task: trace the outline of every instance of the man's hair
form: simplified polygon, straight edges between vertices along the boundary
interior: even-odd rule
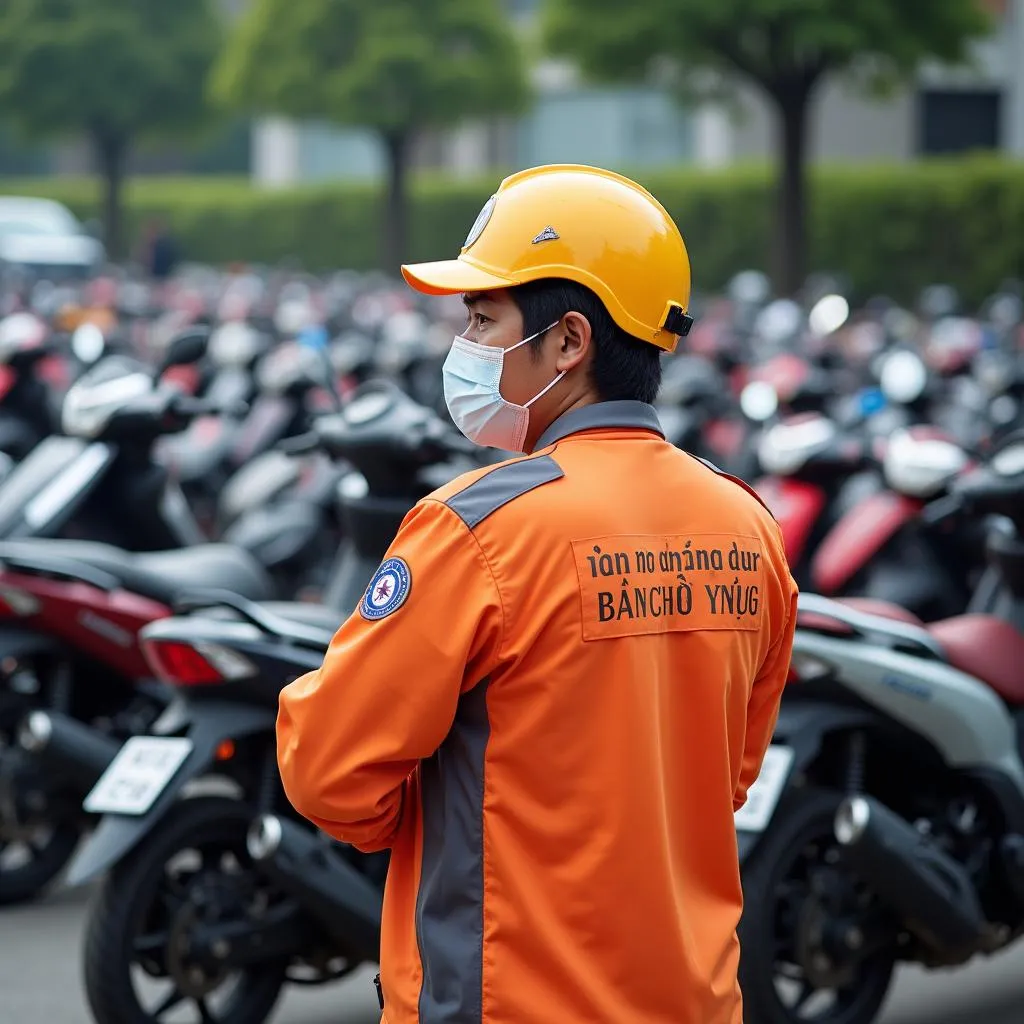
[[[576,312],[586,317],[591,326],[592,341],[591,381],[600,401],[634,400],[650,403],[655,400],[662,380],[661,350],[656,346],[631,336],[616,324],[597,295],[585,286],[568,280],[548,278],[509,288],[509,294],[521,312],[525,338],[543,330],[569,312]],[[538,354],[543,343],[541,336],[533,340],[528,347],[533,355]]]

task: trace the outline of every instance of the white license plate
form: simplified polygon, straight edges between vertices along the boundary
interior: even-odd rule
[[[766,751],[758,777],[748,791],[746,804],[735,814],[735,825],[738,830],[752,832],[762,832],[767,828],[786,784],[794,758],[794,751],[787,746],[773,745]]]
[[[141,815],[147,812],[174,776],[193,748],[193,740],[183,737],[164,737],[140,736],[129,739],[120,750],[83,802],[83,808],[87,813],[104,814]]]

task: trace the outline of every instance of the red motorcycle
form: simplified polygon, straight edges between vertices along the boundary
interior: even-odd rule
[[[887,442],[882,463],[886,489],[863,497],[842,515],[816,548],[810,563],[809,590],[827,596],[855,596],[892,602],[929,622],[963,613],[977,582],[975,575],[983,540],[980,526],[936,524],[920,514],[926,503],[943,496],[953,481],[974,464],[967,453],[938,429],[918,425],[896,433]]]
[[[171,705],[172,692],[155,680],[140,650],[137,635],[142,626],[171,614],[178,593],[205,587],[221,587],[256,600],[270,598],[272,586],[261,566],[246,552],[232,546],[213,544],[166,552],[134,554],[107,545],[83,541],[31,540],[0,543],[0,615],[8,620],[0,636],[0,905],[31,899],[49,884],[69,859],[88,823],[80,803],[127,737],[149,729]],[[54,769],[63,751],[69,754],[63,771]],[[36,755],[47,750],[45,773]]]
[[[779,522],[792,572],[800,587],[810,586],[812,557],[819,544],[849,508],[854,507],[867,495],[879,490],[875,454],[870,443],[855,437],[845,437],[831,419],[815,413],[805,413],[784,420],[768,428],[761,437],[757,451],[759,465],[766,475],[752,484]]]

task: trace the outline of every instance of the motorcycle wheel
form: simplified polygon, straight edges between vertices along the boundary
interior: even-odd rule
[[[258,896],[260,884],[254,873],[244,840],[254,811],[244,802],[218,797],[186,799],[171,809],[159,827],[111,872],[102,885],[88,921],[84,946],[84,980],[88,1002],[96,1024],[163,1024],[169,1014],[177,1022],[186,1006],[196,1024],[260,1024],[270,1016],[284,983],[286,961],[265,962],[237,970],[218,969],[189,958],[189,932],[192,925],[236,919],[246,912],[247,901]],[[144,981],[151,992],[148,1001],[136,986],[136,979]],[[162,995],[151,991],[156,984],[164,985]],[[177,871],[179,860],[193,865]]]
[[[63,869],[76,849],[83,826],[78,816],[69,816],[67,804],[48,792],[46,781],[33,766],[27,754],[0,741],[0,906],[27,902],[39,896]]]
[[[39,896],[63,869],[76,849],[80,836],[80,829],[76,822],[59,820],[55,822],[41,822],[28,833],[5,837],[5,824],[0,821],[0,906],[27,902]]]
[[[891,944],[859,960],[836,957],[835,945],[825,947],[830,922],[860,920],[873,907],[873,895],[841,869],[832,824],[842,796],[825,790],[807,789],[791,792],[779,807],[769,829],[743,866],[744,910],[739,929],[741,946],[740,977],[746,1024],[869,1024],[874,1021],[888,992],[897,958]]]

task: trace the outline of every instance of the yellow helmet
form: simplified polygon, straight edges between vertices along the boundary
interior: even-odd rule
[[[457,259],[402,266],[403,277],[415,290],[435,295],[503,289],[545,278],[567,279],[587,287],[601,299],[614,321],[628,334],[671,352],[693,322],[687,314],[691,280],[689,259],[681,234],[664,207],[642,186],[614,172],[583,165],[547,165],[508,176],[480,212]]]

